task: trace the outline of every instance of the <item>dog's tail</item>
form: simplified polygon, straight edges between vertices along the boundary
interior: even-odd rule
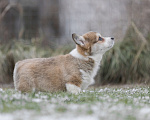
[[[15,89],[17,88],[17,84],[18,80],[17,81],[18,76],[17,78],[18,74],[17,72],[18,66],[19,63],[17,62],[15,65],[13,73],[13,78]]]

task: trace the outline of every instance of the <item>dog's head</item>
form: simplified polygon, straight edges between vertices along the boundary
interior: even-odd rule
[[[113,47],[114,43],[114,38],[110,37],[103,37],[99,34],[101,33],[93,32],[88,32],[81,36],[74,33],[73,35],[72,33],[72,37],[74,41],[77,45],[77,49],[79,53],[85,56],[90,56],[98,54],[103,54],[111,48]]]

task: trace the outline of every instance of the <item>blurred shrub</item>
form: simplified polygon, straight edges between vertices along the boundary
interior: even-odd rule
[[[102,85],[105,84],[125,84],[142,83],[146,83],[146,84],[150,83],[150,35],[148,35],[147,40],[148,40],[147,44],[145,44],[143,48],[141,47],[143,43],[138,36],[130,26],[123,41],[124,42],[120,42],[114,44],[116,45],[109,51],[105,54],[102,60],[101,64],[101,68],[96,78],[96,84]],[[31,43],[24,41],[16,42],[16,41],[12,43],[7,45],[0,46],[0,82],[3,83],[9,83],[13,81],[12,77],[13,75],[13,71],[15,63],[20,60],[29,58],[46,57],[56,56],[56,55],[69,53],[73,48],[73,46],[72,45],[68,45],[61,47],[58,48],[54,50],[50,48],[45,48],[41,47],[40,43],[32,42]],[[140,52],[138,51],[141,50]]]
[[[134,31],[132,27],[130,27],[127,32],[123,42],[119,43],[116,43],[114,47],[108,52],[103,56],[100,72],[100,76],[101,80],[99,80],[98,84],[123,84],[142,83],[150,83],[150,40],[148,35],[147,40],[147,44],[143,45],[143,42]],[[140,47],[143,46],[144,45],[144,47]]]
[[[8,45],[1,45],[0,48],[1,52],[0,50],[0,83],[8,83],[13,82],[13,72],[14,66],[17,61],[30,58],[34,58],[49,57],[58,55],[63,54],[69,53],[73,48],[74,47],[70,45],[62,46],[64,47],[59,47],[55,50],[54,50],[50,48],[45,48],[41,47],[41,45],[33,43],[29,42],[21,41],[19,42],[15,41],[11,43],[6,44]]]

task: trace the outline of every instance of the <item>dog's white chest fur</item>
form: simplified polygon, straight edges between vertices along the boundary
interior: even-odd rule
[[[90,76],[92,75],[86,72],[81,69],[80,70],[80,71],[82,75],[82,80],[81,89],[86,89],[89,85],[94,84],[94,80],[92,76]]]
[[[90,85],[95,83],[94,78],[96,76],[97,72],[99,69],[100,62],[102,58],[102,55],[98,54],[94,56],[84,57],[78,53],[78,52],[75,48],[70,54],[75,57],[80,59],[87,60],[90,58],[92,58],[94,61],[94,66],[92,70],[88,70],[80,69],[81,74],[82,76],[82,80],[81,89],[85,89]]]
[[[82,80],[81,89],[85,89],[90,85],[94,84],[95,83],[94,78],[96,75],[100,67],[100,62],[102,58],[102,56],[101,55],[97,56],[95,56],[90,58],[94,59],[94,63],[95,61],[94,66],[92,71],[87,71],[85,72],[84,70],[80,69],[80,71],[82,75]]]

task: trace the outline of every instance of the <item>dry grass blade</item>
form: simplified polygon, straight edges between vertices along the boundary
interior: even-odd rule
[[[136,63],[141,53],[144,48],[145,44],[146,46],[147,41],[143,35],[138,29],[136,25],[135,26],[134,22],[132,22],[132,26],[135,31],[140,38],[141,41],[142,39],[142,43],[140,47],[140,48],[137,53],[134,60],[133,61],[131,68],[132,71],[133,67]]]

